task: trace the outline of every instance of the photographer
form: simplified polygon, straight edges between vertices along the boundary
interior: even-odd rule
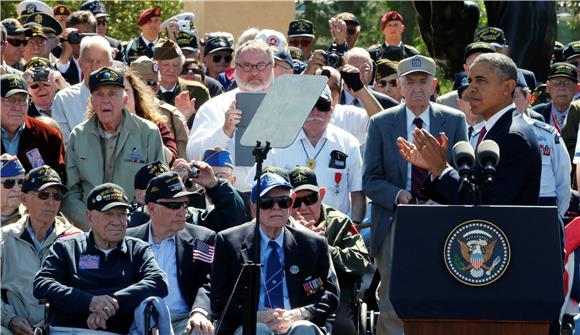
[[[56,63],[56,67],[70,85],[74,85],[82,81],[82,72],[78,60],[80,56],[80,45],[81,41],[85,36],[96,35],[97,21],[90,11],[76,11],[71,14],[67,21],[67,27],[64,31],[61,38],[62,52],[58,62]]]
[[[59,72],[50,68],[49,60],[45,58],[34,57],[25,64],[23,77],[28,85],[31,98],[28,108],[28,115],[32,117],[47,116],[52,117],[51,108],[56,92],[70,86]]]

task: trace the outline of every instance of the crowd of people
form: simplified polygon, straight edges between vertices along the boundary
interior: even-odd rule
[[[156,307],[156,324],[162,334],[242,334],[243,307],[252,291],[238,282],[243,265],[257,260],[261,266],[257,315],[257,334],[356,334],[362,278],[374,276],[378,311],[377,334],[403,334],[403,325],[390,300],[395,215],[398,204],[475,204],[474,193],[459,188],[460,177],[450,158],[455,144],[466,140],[475,150],[483,140],[494,140],[502,151],[495,178],[479,200],[482,204],[555,206],[562,226],[579,212],[577,190],[580,186],[580,70],[580,41],[556,45],[547,81],[541,84],[530,70],[520,69],[510,58],[506,35],[501,28],[489,27],[479,31],[464,52],[464,69],[449,92],[442,92],[436,76],[438,63],[402,40],[405,19],[396,11],[385,12],[379,24],[384,40],[367,48],[356,45],[364,30],[354,14],[343,12],[328,18],[332,44],[325,50],[317,49],[313,23],[302,18],[289,22],[287,32],[251,27],[236,38],[229,32],[210,32],[198,37],[191,12],[163,20],[163,7],[147,8],[135,19],[141,35],[126,42],[107,36],[110,15],[99,0],[86,0],[77,9],[63,4],[52,8],[40,0],[25,0],[17,5],[17,17],[2,19],[0,49],[1,126],[0,187],[1,216],[0,245],[2,334],[33,334],[35,328],[51,324],[51,334],[141,334],[150,304]],[[255,166],[238,164],[236,130],[247,114],[236,104],[239,94],[267,95],[277,77],[290,75],[323,76],[327,82],[291,146],[269,152],[258,180]],[[572,304],[580,302],[580,282],[573,282],[567,293]],[[50,302],[48,320],[40,300]],[[473,168],[475,179],[482,175],[481,169]]]

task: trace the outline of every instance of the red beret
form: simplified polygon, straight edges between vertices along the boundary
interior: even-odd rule
[[[140,26],[145,24],[153,17],[160,17],[161,15],[161,10],[158,6],[153,8],[147,9],[141,12],[140,17],[139,15],[138,26]]]
[[[394,11],[390,11],[383,15],[380,22],[381,31],[383,31],[388,22],[393,21],[403,21],[403,17],[398,12]]]

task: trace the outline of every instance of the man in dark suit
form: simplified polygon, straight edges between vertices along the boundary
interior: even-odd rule
[[[2,128],[2,136],[1,153],[8,153],[12,155],[16,155],[24,167],[26,171],[46,164],[55,170],[64,181],[65,173],[64,149],[62,136],[59,131],[31,117],[27,116],[28,98],[27,86],[22,76],[13,74],[0,75],[1,97],[1,117],[0,124]]]
[[[493,140],[499,145],[501,157],[497,166],[494,181],[482,191],[481,204],[506,205],[537,205],[539,196],[541,165],[540,151],[532,128],[519,116],[513,116],[515,108],[512,95],[516,85],[517,73],[516,65],[509,57],[499,54],[485,54],[477,57],[469,71],[470,84],[465,93],[474,113],[482,116],[486,122],[478,137],[477,145],[483,140]],[[437,202],[447,204],[475,204],[474,194],[465,187],[458,193],[460,182],[458,172],[449,165],[441,152],[446,146],[445,140],[440,144],[434,137],[421,130],[413,131],[415,145],[403,139],[398,140],[402,155],[413,164],[421,166],[429,170],[431,176],[426,182],[426,193]],[[477,165],[472,170],[476,179],[483,179],[483,170]]]
[[[435,75],[436,66],[433,59],[419,55],[401,60],[398,65],[398,81],[405,103],[379,113],[371,118],[368,135],[364,160],[363,191],[372,201],[372,227],[371,256],[375,256],[375,261],[381,275],[381,283],[378,290],[380,315],[377,331],[381,334],[403,334],[402,322],[398,318],[390,302],[388,289],[391,270],[392,222],[397,204],[413,203],[426,200],[420,189],[421,184],[427,175],[426,171],[413,168],[402,158],[395,143],[398,136],[411,140],[411,130],[418,128],[422,128],[436,136],[444,132],[450,143],[446,155],[451,158],[451,148],[456,142],[466,140],[467,136],[465,119],[462,112],[442,105],[431,103],[429,99],[438,84]]]
[[[149,183],[145,197],[145,201],[150,219],[148,223],[128,230],[127,235],[141,239],[149,244],[160,267],[167,274],[169,293],[165,299],[170,311],[173,329],[176,334],[190,333],[195,328],[196,334],[213,331],[213,326],[210,320],[210,306],[209,297],[211,264],[213,259],[213,253],[215,233],[208,229],[200,226],[186,224],[185,219],[186,209],[189,199],[193,192],[188,192],[178,174],[174,172],[165,172],[152,179]],[[200,178],[211,179],[217,183],[210,168],[206,166],[202,171]]]
[[[304,229],[289,228],[291,206],[295,196],[291,191],[291,185],[281,177],[272,173],[265,173],[260,179],[260,209],[256,207],[257,188],[255,183],[252,192],[252,212],[260,211],[260,222],[258,227],[254,221],[220,232],[216,238],[215,256],[212,271],[211,305],[216,315],[224,318],[217,334],[241,333],[242,315],[242,301],[247,300],[249,292],[240,285],[235,290],[232,301],[227,305],[228,299],[233,290],[243,264],[253,260],[258,246],[259,250],[261,267],[260,291],[257,315],[257,334],[321,334],[319,327],[324,327],[327,318],[338,307],[338,287],[336,283],[336,275],[332,266],[326,239]]]

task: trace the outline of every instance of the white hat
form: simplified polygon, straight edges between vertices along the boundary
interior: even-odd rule
[[[16,9],[18,16],[24,16],[39,12],[45,13],[53,17],[53,9],[45,3],[41,1],[35,0],[26,0],[21,2],[17,5]]]
[[[190,12],[184,12],[186,13],[181,13],[170,18],[164,21],[160,26],[161,30],[168,28],[170,24],[174,22],[177,23],[177,21],[188,21],[190,22],[192,27],[193,27],[193,23],[195,19],[195,14]]]
[[[276,48],[276,51],[283,50],[287,49],[288,45],[285,36],[280,32],[274,30],[268,29],[264,29],[259,31],[255,38],[258,40],[262,40],[267,43],[267,44]]]

